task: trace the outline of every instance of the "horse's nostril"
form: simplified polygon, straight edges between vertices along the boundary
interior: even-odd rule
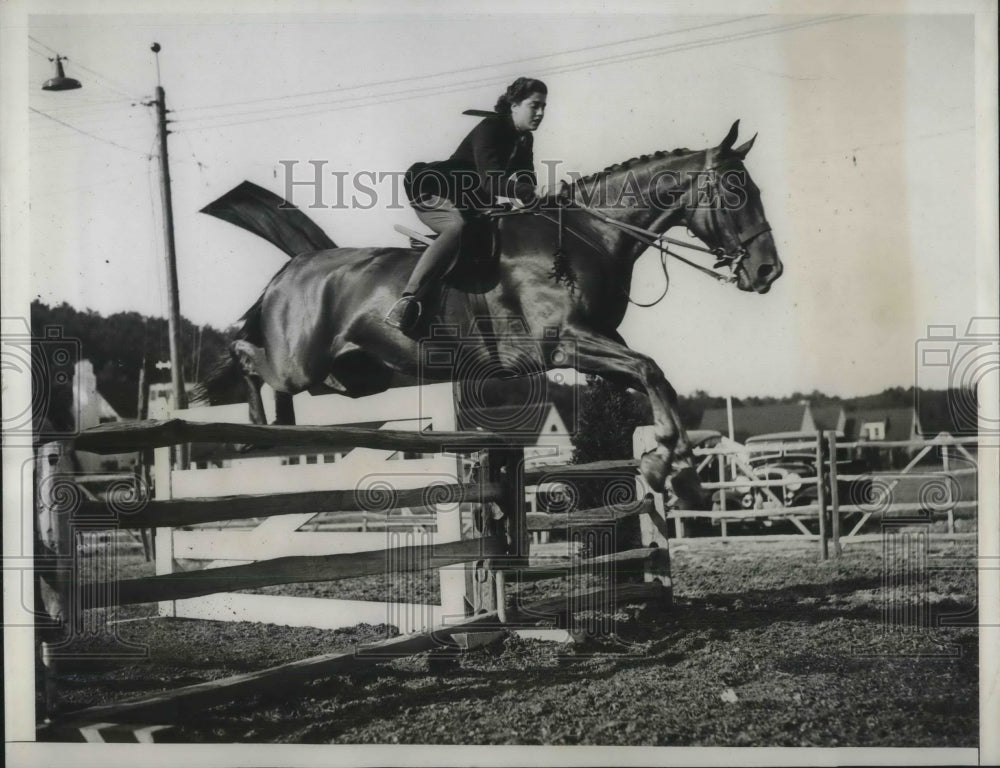
[[[758,269],[758,277],[761,279],[766,279],[773,273],[774,269],[773,265],[767,264],[763,264]]]

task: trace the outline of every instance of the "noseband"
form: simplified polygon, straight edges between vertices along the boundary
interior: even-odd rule
[[[717,260],[712,269],[727,267],[731,270],[731,281],[735,278],[737,269],[748,255],[747,245],[758,236],[771,230],[770,225],[765,219],[743,230],[737,228],[732,209],[721,205],[711,209],[715,213],[716,227],[721,233],[723,241],[728,243],[728,247],[719,247],[706,249],[684,243],[675,243],[681,246],[712,253]],[[716,169],[712,168],[711,172],[713,181],[713,192],[718,200],[722,199],[723,191],[721,179]]]

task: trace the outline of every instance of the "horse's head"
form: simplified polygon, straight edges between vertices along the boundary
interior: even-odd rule
[[[719,253],[720,257],[734,268],[738,288],[764,294],[782,273],[783,269],[761,201],[760,190],[752,180],[743,163],[757,136],[738,147],[734,147],[740,121],[736,121],[721,144],[705,153],[706,168],[695,173],[684,208],[684,222],[694,235]]]

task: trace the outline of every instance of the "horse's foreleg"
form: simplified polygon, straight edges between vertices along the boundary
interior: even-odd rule
[[[274,424],[291,426],[295,424],[294,406],[291,394],[279,391],[275,391],[275,408],[276,416]]]
[[[650,358],[628,348],[623,341],[585,331],[575,330],[565,336],[564,348],[573,366],[582,372],[609,376],[647,393],[653,414],[656,449],[642,457],[640,470],[650,487],[662,493],[668,478],[683,507],[696,508],[702,505],[702,490],[693,464],[689,440],[678,415],[676,393],[658,365]]]

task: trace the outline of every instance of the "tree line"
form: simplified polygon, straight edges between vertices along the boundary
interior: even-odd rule
[[[52,306],[37,300],[31,304],[31,327],[34,338],[45,338],[47,328],[59,328],[64,338],[79,340],[80,356],[92,362],[100,393],[123,419],[137,417],[140,370],[145,366],[148,382],[169,382],[170,369],[156,367],[156,363],[170,360],[166,318],[145,316],[137,312],[116,313],[106,317],[91,310],[79,310],[65,303]],[[630,457],[633,427],[652,422],[646,396],[618,388],[597,377],[588,377],[589,387],[576,387],[547,380],[543,391],[546,399],[554,403],[569,426],[577,425],[577,461]],[[895,387],[864,397],[842,398],[815,391],[808,393],[796,392],[788,396],[733,398],[734,407],[789,403],[807,400],[815,406],[840,405],[847,409],[909,407],[919,402],[921,422],[927,427],[948,428],[950,391],[918,391],[913,388]],[[226,332],[207,325],[197,326],[182,317],[180,330],[185,381],[198,381],[225,354],[229,340]],[[513,380],[484,383],[479,394],[483,405],[520,405],[539,394],[537,383]],[[727,399],[698,389],[688,396],[680,396],[678,408],[684,426],[697,427],[706,409],[724,407]],[[69,405],[69,385],[42,380],[34,384],[48,387],[49,418],[65,422]],[[32,355],[41,354],[43,345],[35,345]],[[36,370],[51,370],[43,365]]]
[[[117,313],[106,317],[91,310],[78,310],[65,303],[52,306],[37,300],[31,304],[31,329],[33,338],[45,339],[47,328],[57,328],[65,339],[78,341],[80,356],[92,362],[99,391],[120,416],[131,419],[137,417],[140,370],[145,364],[147,379],[150,383],[170,381],[170,369],[156,367],[156,363],[169,362],[169,342],[167,320],[161,317],[149,317],[136,312]],[[225,333],[209,326],[197,326],[182,317],[180,333],[184,354],[183,367],[186,381],[195,381],[202,372],[209,370],[216,359],[225,352],[228,341]],[[42,383],[50,388],[49,401],[61,402],[65,397],[58,382],[50,380]],[[65,417],[58,407],[49,417],[62,421]],[[45,353],[42,343],[33,350],[33,356]],[[48,370],[47,366],[36,366],[36,370]]]

